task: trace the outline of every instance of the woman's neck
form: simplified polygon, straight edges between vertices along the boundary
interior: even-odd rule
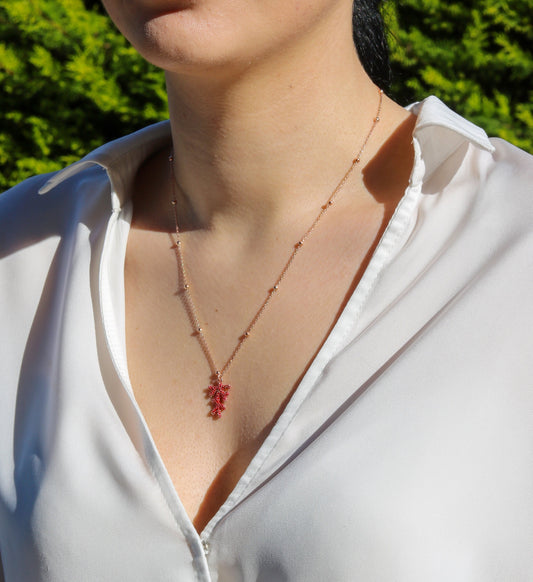
[[[174,171],[193,221],[192,228],[242,227],[248,229],[263,228],[278,222],[280,216],[302,214],[322,203],[345,172],[372,125],[379,101],[378,90],[362,69],[352,44],[342,40],[347,35],[338,35],[326,43],[314,39],[305,46],[290,46],[286,53],[250,65],[231,75],[182,75],[166,73],[175,162]],[[386,121],[377,128],[364,154],[369,160],[388,130],[406,119],[403,110],[385,98],[382,117]]]

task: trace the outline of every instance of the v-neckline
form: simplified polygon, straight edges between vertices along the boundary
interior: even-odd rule
[[[237,482],[232,491],[201,532],[197,531],[191,518],[186,511],[159,452],[145,418],[135,398],[128,371],[125,342],[125,295],[124,262],[132,215],[132,204],[129,200],[121,208],[113,212],[106,230],[99,270],[99,290],[102,322],[108,348],[123,389],[127,394],[135,412],[141,433],[142,451],[137,450],[143,457],[159,487],[178,526],[188,541],[194,556],[205,559],[205,547],[215,528],[245,497],[257,483],[257,475],[294,420],[300,407],[315,386],[326,366],[342,349],[354,334],[358,318],[381,272],[399,249],[409,232],[409,228],[420,189],[419,156],[415,150],[415,161],[411,181],[395,210],[377,245],[361,278],[323,343],[304,373],[281,414]],[[126,422],[115,407],[115,412],[126,429]]]

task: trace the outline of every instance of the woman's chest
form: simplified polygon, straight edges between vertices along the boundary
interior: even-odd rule
[[[268,256],[265,261],[243,261],[244,267],[233,267],[230,262],[210,261],[205,268],[190,268],[185,279],[173,252],[169,252],[169,237],[148,242],[150,235],[133,230],[130,235],[126,265],[126,332],[129,373],[136,398],[175,486],[189,514],[201,530],[231,492],[268,434],[333,327],[354,287],[373,241],[370,237],[345,241],[339,250],[331,241],[325,251],[319,241],[310,241],[309,247],[283,273],[286,257]],[[225,393],[221,401],[214,392],[216,371],[221,371]],[[217,402],[223,405],[220,418],[216,417]]]

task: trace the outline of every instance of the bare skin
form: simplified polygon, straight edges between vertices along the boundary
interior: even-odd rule
[[[380,123],[367,146],[361,168],[354,173],[335,204],[306,243],[285,280],[225,378],[233,387],[223,419],[212,420],[204,393],[212,372],[192,330],[177,288],[177,268],[169,234],[173,229],[167,156],[171,146],[175,151],[175,173],[186,194],[180,198],[180,224],[185,258],[195,301],[214,359],[223,364],[284,265],[292,249],[344,173],[372,124],[379,95],[358,61],[351,38],[349,0],[271,1],[247,4],[247,16],[241,16],[240,3],[206,0],[174,14],[155,17],[141,0],[139,13],[128,12],[118,0],[104,2],[122,30],[146,57],[166,69],[173,142],[141,166],[132,192],[134,213],[125,264],[127,349],[130,378],[138,401],[174,485],[197,530],[201,531],[230,493],[256,453],[333,326],[360,277],[407,184],[412,160],[410,141],[414,119],[390,100],[385,98]],[[197,32],[206,42],[196,43],[189,33],[193,22]],[[254,18],[255,29],[249,34],[246,19]]]

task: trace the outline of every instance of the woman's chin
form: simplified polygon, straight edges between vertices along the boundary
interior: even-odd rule
[[[251,44],[247,49],[235,26],[231,27],[215,18],[205,19],[192,8],[184,8],[157,14],[145,20],[141,29],[122,31],[131,43],[144,58],[156,66],[172,73],[189,73],[220,69],[221,70],[239,62],[250,62],[248,53],[257,48]]]
[[[312,0],[302,3],[298,0],[166,0],[133,0],[124,7],[124,2],[117,0],[102,0],[112,19],[123,34],[147,61],[169,72],[239,71],[253,63],[258,63],[274,55],[283,56],[289,46],[309,46],[313,38],[317,39],[314,44],[323,43],[339,30],[339,22],[351,22],[351,4],[346,0]]]

